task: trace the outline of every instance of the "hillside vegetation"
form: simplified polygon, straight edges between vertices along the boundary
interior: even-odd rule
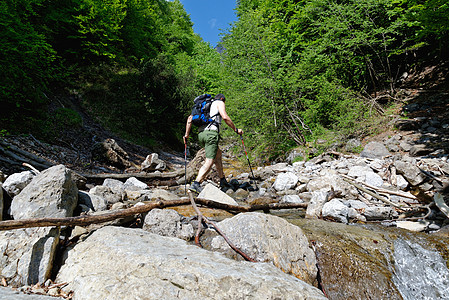
[[[367,125],[382,114],[398,97],[397,92],[405,72],[410,73],[421,65],[447,60],[449,39],[449,3],[442,0],[361,0],[335,1],[313,0],[238,0],[236,10],[239,18],[223,36],[218,49],[214,49],[193,32],[191,20],[179,0],[73,0],[61,1],[39,0],[0,1],[0,63],[2,70],[0,81],[0,135],[30,133],[46,141],[57,142],[61,133],[83,127],[83,119],[74,105],[78,106],[114,133],[130,141],[147,146],[162,142],[174,148],[182,148],[183,127],[194,97],[201,93],[225,93],[229,112],[238,127],[244,128],[247,144],[257,153],[273,161],[290,149],[326,137],[327,144],[371,133]]]

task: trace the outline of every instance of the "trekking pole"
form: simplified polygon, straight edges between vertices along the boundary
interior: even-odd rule
[[[185,141],[185,151],[184,155],[185,159],[185,195],[187,195],[187,190],[186,186],[187,182],[187,141]]]
[[[245,145],[244,144],[243,135],[244,134],[240,135],[244,151],[248,162],[249,166],[252,176],[252,178],[253,178],[256,190],[258,190],[257,184],[256,183],[255,178],[250,162],[246,149]]]

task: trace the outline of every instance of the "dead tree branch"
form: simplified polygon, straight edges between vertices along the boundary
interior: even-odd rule
[[[187,205],[192,202],[188,199],[182,199],[178,200],[166,201],[161,200],[134,207],[100,215],[90,216],[86,215],[82,216],[62,218],[42,218],[0,221],[0,231],[5,230],[9,230],[22,228],[39,227],[64,226],[86,226],[92,224],[97,224],[106,222],[125,217],[147,212],[155,208],[163,208]],[[211,208],[220,209],[231,212],[246,212],[262,210],[265,211],[271,209],[307,208],[307,204],[303,203],[275,203],[259,205],[243,206],[229,205],[205,199],[197,198],[196,202],[201,205]]]

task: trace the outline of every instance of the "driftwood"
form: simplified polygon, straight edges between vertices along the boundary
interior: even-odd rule
[[[352,181],[345,176],[344,178],[343,176],[343,180],[350,184],[354,186],[358,189],[378,199],[389,205],[393,206],[400,210],[405,211],[405,209],[399,205],[395,203],[392,202],[386,198],[379,195],[371,191]]]
[[[417,197],[411,194],[406,192],[389,190],[381,188],[375,187],[366,183],[363,183],[363,185],[364,185],[371,189],[375,190],[380,193],[394,195],[415,200],[417,200]],[[349,176],[342,174],[341,176],[352,181],[356,181],[355,179]]]
[[[180,199],[182,200],[162,201],[157,201],[134,207],[100,215],[90,216],[86,215],[74,217],[60,218],[42,218],[0,221],[0,231],[5,230],[9,230],[23,228],[57,226],[86,226],[92,224],[97,224],[106,222],[125,217],[147,212],[155,208],[163,208],[186,205],[192,202],[188,199]],[[247,212],[261,210],[265,211],[271,209],[307,208],[307,204],[303,203],[298,204],[286,203],[275,203],[259,205],[245,206],[228,205],[205,199],[197,198],[196,201],[199,204],[207,207],[225,210],[231,212]]]

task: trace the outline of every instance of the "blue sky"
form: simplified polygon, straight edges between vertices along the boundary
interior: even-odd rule
[[[234,9],[236,5],[236,0],[180,0],[186,11],[190,16],[191,20],[194,24],[193,28],[195,33],[199,34],[203,40],[210,43],[213,48],[219,43],[221,30],[229,28],[229,24],[237,20]]]

